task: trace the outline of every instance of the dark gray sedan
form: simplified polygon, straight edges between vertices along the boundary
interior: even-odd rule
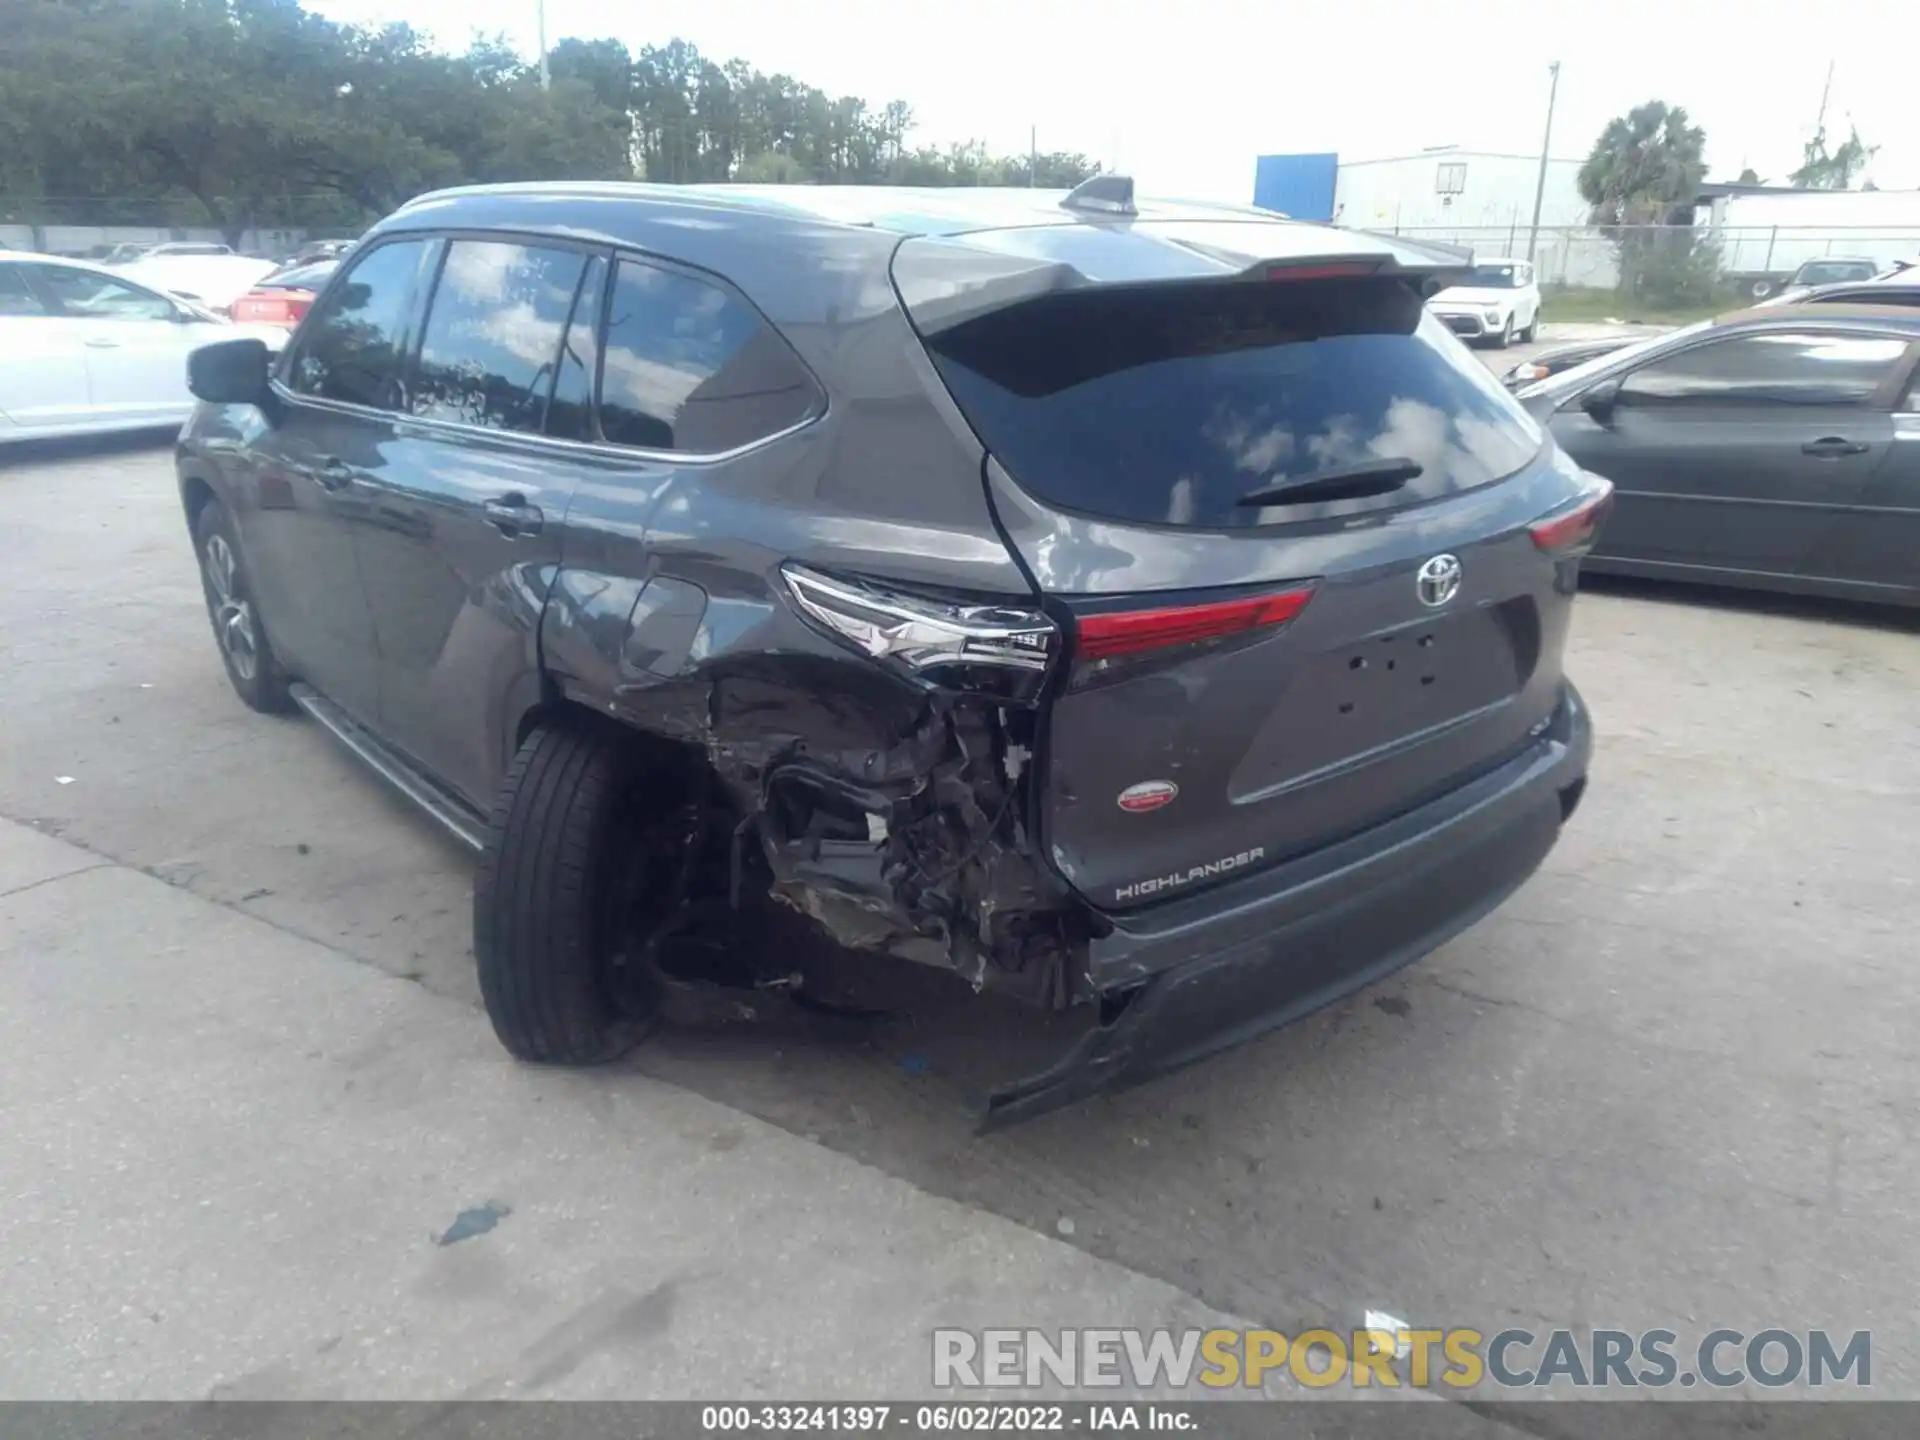
[[[1890,307],[1825,305],[1756,309],[1705,322],[1624,348],[1520,391],[1518,398],[1580,465],[1615,481],[1615,510],[1586,569],[1920,606],[1920,311]]]

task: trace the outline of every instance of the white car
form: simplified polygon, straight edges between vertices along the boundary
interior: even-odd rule
[[[1429,310],[1452,330],[1468,341],[1489,340],[1502,349],[1513,340],[1531,341],[1537,337],[1541,297],[1534,266],[1523,260],[1507,258],[1476,259],[1469,278],[1436,294],[1429,302]]]
[[[275,262],[230,254],[149,253],[116,269],[117,274],[156,289],[191,300],[202,307],[224,313],[233,302],[253,288],[256,282],[279,267]]]
[[[0,441],[181,425],[195,406],[186,384],[187,355],[199,345],[252,335],[277,348],[285,343],[286,331],[280,327],[238,325],[104,266],[41,255],[0,251]]]

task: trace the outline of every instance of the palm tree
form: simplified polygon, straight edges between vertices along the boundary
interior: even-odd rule
[[[1607,124],[1577,176],[1578,187],[1590,206],[1590,221],[1611,238],[1619,258],[1622,288],[1633,295],[1641,292],[1656,255],[1665,256],[1691,271],[1694,248],[1690,228],[1694,201],[1706,171],[1703,129],[1690,123],[1683,108],[1652,100]]]

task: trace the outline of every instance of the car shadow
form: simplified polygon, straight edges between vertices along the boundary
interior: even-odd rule
[[[171,447],[179,434],[179,425],[167,425],[144,429],[106,434],[65,436],[23,440],[0,445],[0,470],[31,465],[56,464],[78,461],[108,460]]]
[[[1898,633],[1920,633],[1920,607],[1780,592],[1712,586],[1694,582],[1582,572],[1579,581],[1581,591],[1731,613],[1767,615],[1819,620]]]

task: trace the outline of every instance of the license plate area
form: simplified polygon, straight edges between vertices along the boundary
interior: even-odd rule
[[[1234,800],[1254,800],[1421,741],[1512,698],[1523,689],[1540,653],[1537,611],[1524,599],[1414,622],[1333,647],[1304,662],[1287,685],[1233,780]]]

